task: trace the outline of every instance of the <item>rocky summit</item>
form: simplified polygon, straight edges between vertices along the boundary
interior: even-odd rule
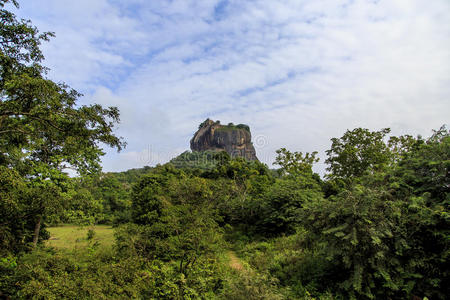
[[[244,124],[235,125],[231,123],[227,125],[222,125],[219,120],[215,122],[209,119],[208,119],[201,123],[198,130],[194,135],[190,142],[191,151],[225,151],[233,157],[243,157],[249,160],[257,160],[255,149],[251,141],[250,127]]]

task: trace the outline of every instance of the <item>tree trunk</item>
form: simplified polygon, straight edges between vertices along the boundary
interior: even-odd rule
[[[36,248],[39,237],[40,230],[41,226],[42,216],[39,216],[38,220],[35,226],[33,240],[33,248]]]

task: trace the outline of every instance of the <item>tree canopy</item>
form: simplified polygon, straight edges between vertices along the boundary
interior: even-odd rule
[[[63,83],[56,83],[46,77],[47,68],[42,65],[44,57],[40,47],[41,43],[49,40],[53,33],[40,33],[36,27],[32,26],[30,21],[18,20],[14,14],[4,7],[9,2],[18,7],[18,2],[2,0],[0,6],[0,166],[14,169],[16,180],[22,181],[29,187],[32,204],[26,206],[20,216],[34,219],[34,245],[38,240],[42,219],[49,207],[56,207],[63,192],[67,189],[65,169],[72,168],[80,174],[84,174],[101,171],[100,158],[103,154],[101,143],[113,147],[120,151],[126,144],[113,134],[114,125],[119,122],[119,113],[116,107],[104,108],[98,104],[88,105],[78,105],[77,101],[82,95]],[[22,195],[12,201],[25,201]],[[37,198],[45,192],[47,196]],[[16,239],[24,239],[20,234]],[[33,206],[33,213],[29,210]]]

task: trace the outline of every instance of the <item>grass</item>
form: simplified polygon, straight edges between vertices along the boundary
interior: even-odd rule
[[[87,226],[65,225],[60,226],[47,228],[50,233],[50,239],[45,243],[49,246],[61,249],[69,249],[85,247],[89,245],[89,242],[96,242],[104,247],[111,247],[114,242],[114,229],[110,226],[105,225]],[[95,233],[91,241],[88,240],[88,232],[91,228]]]

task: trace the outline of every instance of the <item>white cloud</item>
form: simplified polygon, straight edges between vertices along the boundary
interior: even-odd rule
[[[284,147],[299,151],[323,151],[329,147],[329,139],[343,134],[346,129],[365,126],[373,130],[391,126],[395,134],[429,134],[430,130],[448,122],[450,107],[450,3],[445,0],[425,1],[421,0],[339,1],[262,1],[110,1],[104,0],[88,1],[22,0],[23,13],[43,29],[56,31],[57,37],[45,50],[54,78],[65,81],[88,94],[84,101],[95,101],[107,105],[117,105],[122,113],[122,121],[118,133],[126,138],[129,146],[123,154],[108,153],[105,162],[105,170],[119,170],[145,165],[138,157],[150,147],[157,153],[167,153],[158,157],[158,162],[168,161],[168,155],[174,155],[189,147],[189,140],[199,123],[208,117],[236,123],[244,122],[250,124],[254,136],[265,136],[264,147],[257,149],[260,159],[270,164],[277,148]],[[324,165],[318,165],[318,170],[323,173]]]

